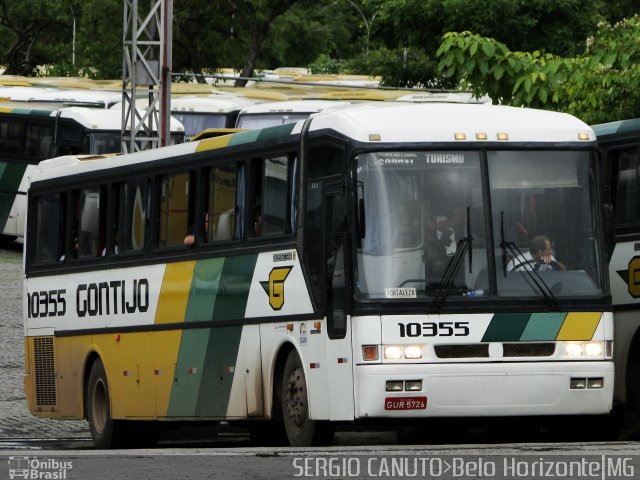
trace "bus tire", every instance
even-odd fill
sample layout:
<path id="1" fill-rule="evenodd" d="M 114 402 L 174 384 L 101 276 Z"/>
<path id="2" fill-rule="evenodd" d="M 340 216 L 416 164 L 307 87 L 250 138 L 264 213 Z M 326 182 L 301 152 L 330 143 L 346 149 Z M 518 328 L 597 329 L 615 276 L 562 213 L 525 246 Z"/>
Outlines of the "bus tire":
<path id="1" fill-rule="evenodd" d="M 117 446 L 119 423 L 111 419 L 109 389 L 105 369 L 101 360 L 97 359 L 92 365 L 88 380 L 86 394 L 86 400 L 87 418 L 91 434 L 95 447 L 99 449 L 107 449 Z"/>
<path id="2" fill-rule="evenodd" d="M 307 384 L 303 366 L 299 356 L 295 350 L 291 350 L 284 365 L 282 383 L 281 403 L 283 420 L 287 437 L 290 445 L 296 447 L 305 447 L 315 445 L 326 445 L 332 443 L 334 428 L 329 422 L 311 420 L 309 417 Z"/>

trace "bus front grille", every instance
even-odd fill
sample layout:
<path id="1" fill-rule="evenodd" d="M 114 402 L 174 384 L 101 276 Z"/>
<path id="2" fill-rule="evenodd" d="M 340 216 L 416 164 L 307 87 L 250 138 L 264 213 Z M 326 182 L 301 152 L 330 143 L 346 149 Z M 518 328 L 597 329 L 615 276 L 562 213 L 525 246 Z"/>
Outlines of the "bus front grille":
<path id="1" fill-rule="evenodd" d="M 53 345 L 53 337 L 41 337 L 39 338 L 34 338 L 34 357 L 36 402 L 37 406 L 53 406 L 57 405 L 55 374 L 54 352 Z"/>
<path id="2" fill-rule="evenodd" d="M 528 343 L 522 342 L 520 343 L 503 343 L 502 355 L 489 354 L 489 343 L 479 344 L 463 344 L 441 345 L 435 345 L 434 350 L 437 358 L 448 359 L 479 358 L 540 357 L 550 357 L 554 355 L 555 351 L 555 343 L 551 342 L 534 342 Z"/>
<path id="3" fill-rule="evenodd" d="M 553 356 L 555 352 L 555 343 L 546 342 L 542 343 L 503 343 L 503 357 L 546 357 Z"/>
<path id="4" fill-rule="evenodd" d="M 452 345 L 435 345 L 434 348 L 435 353 L 438 358 L 489 358 L 489 344 L 454 344 Z"/>

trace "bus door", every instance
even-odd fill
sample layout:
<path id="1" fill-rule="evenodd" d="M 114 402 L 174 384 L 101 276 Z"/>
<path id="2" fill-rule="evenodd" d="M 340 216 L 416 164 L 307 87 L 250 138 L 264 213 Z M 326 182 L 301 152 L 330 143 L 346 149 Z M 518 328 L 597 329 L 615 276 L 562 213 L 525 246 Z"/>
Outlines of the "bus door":
<path id="1" fill-rule="evenodd" d="M 351 337 L 348 318 L 348 301 L 349 297 L 348 280 L 349 238 L 345 194 L 344 177 L 337 179 L 326 179 L 323 186 L 324 195 L 324 221 L 325 297 L 326 301 L 325 306 L 327 330 L 327 346 L 326 351 L 328 370 L 328 383 L 330 414 L 330 420 L 351 420 L 354 414 L 353 391 L 353 358 L 351 354 Z"/>

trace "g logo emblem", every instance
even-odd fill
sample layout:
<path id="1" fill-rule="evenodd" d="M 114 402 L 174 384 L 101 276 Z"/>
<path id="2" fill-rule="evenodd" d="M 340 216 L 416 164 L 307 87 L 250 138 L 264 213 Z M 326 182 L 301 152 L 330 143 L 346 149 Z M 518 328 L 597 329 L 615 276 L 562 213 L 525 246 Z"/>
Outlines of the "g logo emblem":
<path id="1" fill-rule="evenodd" d="M 260 282 L 265 290 L 269 297 L 269 303 L 272 309 L 277 311 L 283 307 L 285 301 L 284 282 L 293 268 L 291 265 L 286 267 L 276 267 L 271 270 L 268 282 Z"/>
<path id="2" fill-rule="evenodd" d="M 628 269 L 628 290 L 631 296 L 635 298 L 640 297 L 640 257 L 635 257 L 629 262 Z"/>

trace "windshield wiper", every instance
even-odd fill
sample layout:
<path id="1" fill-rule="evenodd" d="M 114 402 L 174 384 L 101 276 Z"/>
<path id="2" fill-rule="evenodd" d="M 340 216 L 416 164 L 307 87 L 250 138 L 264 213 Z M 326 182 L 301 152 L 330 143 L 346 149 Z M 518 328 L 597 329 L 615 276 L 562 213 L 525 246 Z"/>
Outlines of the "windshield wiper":
<path id="1" fill-rule="evenodd" d="M 542 277 L 538 271 L 533 268 L 525 268 L 516 271 L 525 273 L 525 276 L 530 282 L 526 282 L 531 286 L 531 282 L 532 282 L 541 293 L 549 305 L 550 304 L 556 307 L 558 306 L 558 301 L 552 290 Z M 517 246 L 515 242 L 510 242 L 505 240 L 504 227 L 504 211 L 501 211 L 500 232 L 501 240 L 503 275 L 506 278 L 507 268 L 507 251 L 514 258 L 524 258 L 524 254 Z"/>
<path id="2" fill-rule="evenodd" d="M 463 238 L 458 242 L 455 254 L 451 259 L 448 264 L 439 283 L 439 288 L 434 297 L 432 305 L 433 309 L 439 309 L 444 303 L 450 291 L 454 284 L 455 277 L 460 267 L 463 263 L 464 254 L 468 252 L 469 264 L 469 273 L 472 273 L 472 247 L 473 243 L 471 231 L 470 214 L 470 207 L 466 208 L 467 236 Z"/>

